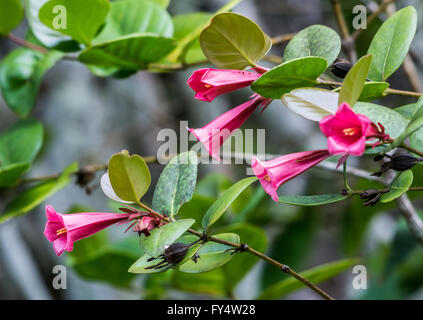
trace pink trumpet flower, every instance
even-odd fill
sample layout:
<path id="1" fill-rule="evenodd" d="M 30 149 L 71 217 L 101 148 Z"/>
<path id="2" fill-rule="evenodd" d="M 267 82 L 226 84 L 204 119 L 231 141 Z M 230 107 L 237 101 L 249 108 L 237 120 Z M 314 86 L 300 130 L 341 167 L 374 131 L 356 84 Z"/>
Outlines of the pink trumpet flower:
<path id="1" fill-rule="evenodd" d="M 195 98 L 203 101 L 210 102 L 219 95 L 227 93 L 250 85 L 254 81 L 262 75 L 260 73 L 238 70 L 203 68 L 195 71 L 188 80 L 187 83 L 196 93 Z"/>
<path id="2" fill-rule="evenodd" d="M 339 161 L 338 166 L 344 162 L 349 155 L 359 156 L 364 153 L 366 145 L 366 134 L 371 123 L 368 117 L 354 113 L 350 106 L 346 103 L 342 103 L 339 107 L 335 115 L 331 115 L 327 116 L 320 121 L 320 127 L 322 132 L 327 137 L 328 149 L 330 153 L 334 155 L 339 154 L 343 155 Z"/>
<path id="3" fill-rule="evenodd" d="M 279 201 L 277 190 L 282 184 L 295 177 L 331 156 L 328 150 L 316 150 L 314 151 L 308 151 L 289 154 L 267 161 L 262 162 L 256 157 L 253 158 L 251 165 L 254 173 L 259 179 L 264 189 L 272 198 L 275 202 Z"/>
<path id="4" fill-rule="evenodd" d="M 53 243 L 53 247 L 57 255 L 60 256 L 65 251 L 73 251 L 73 243 L 76 241 L 92 235 L 118 222 L 134 218 L 139 216 L 132 213 L 123 214 L 111 213 L 104 213 L 90 212 L 86 213 L 64 214 L 57 213 L 52 206 L 48 205 L 46 209 L 47 222 L 45 228 L 44 235 L 49 241 Z"/>
<path id="5" fill-rule="evenodd" d="M 199 141 L 203 143 L 209 154 L 220 161 L 219 150 L 223 143 L 230 137 L 234 130 L 238 129 L 251 115 L 256 109 L 259 106 L 267 107 L 272 100 L 260 96 L 256 94 L 254 94 L 252 99 L 226 112 L 202 128 L 194 129 L 187 128 Z"/>

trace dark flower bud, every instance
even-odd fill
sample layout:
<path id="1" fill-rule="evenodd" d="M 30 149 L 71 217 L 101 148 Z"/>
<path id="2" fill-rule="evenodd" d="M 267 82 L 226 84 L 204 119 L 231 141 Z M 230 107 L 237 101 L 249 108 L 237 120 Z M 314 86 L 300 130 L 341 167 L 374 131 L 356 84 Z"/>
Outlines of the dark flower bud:
<path id="1" fill-rule="evenodd" d="M 361 199 L 367 199 L 371 198 L 380 193 L 381 192 L 375 189 L 370 189 L 368 190 L 367 190 L 361 193 L 360 196 Z"/>
<path id="2" fill-rule="evenodd" d="M 164 250 L 163 257 L 164 260 L 170 263 L 174 263 L 175 264 L 179 262 L 185 257 L 190 246 L 182 243 L 173 243 L 173 244 L 169 246 Z"/>
<path id="3" fill-rule="evenodd" d="M 379 161 L 386 157 L 388 155 L 383 154 L 382 155 L 378 155 L 373 158 L 374 161 Z"/>
<path id="4" fill-rule="evenodd" d="M 88 185 L 95 177 L 95 171 L 89 168 L 87 168 L 81 167 L 76 173 L 76 178 L 77 176 L 76 182 L 81 188 L 85 188 L 86 192 L 90 194 L 92 190 L 91 189 Z"/>
<path id="5" fill-rule="evenodd" d="M 345 78 L 346 75 L 352 67 L 353 65 L 348 61 L 344 59 L 338 58 L 337 58 L 331 66 L 331 72 L 336 76 L 340 78 Z"/>
<path id="6" fill-rule="evenodd" d="M 421 161 L 421 159 L 416 158 L 412 156 L 406 155 L 402 155 L 398 156 L 395 156 L 391 157 L 391 169 L 398 171 L 404 171 L 409 169 Z"/>
<path id="7" fill-rule="evenodd" d="M 379 193 L 376 193 L 370 196 L 369 196 L 368 200 L 363 203 L 363 206 L 374 206 L 379 200 L 381 196 L 381 195 L 380 191 Z"/>

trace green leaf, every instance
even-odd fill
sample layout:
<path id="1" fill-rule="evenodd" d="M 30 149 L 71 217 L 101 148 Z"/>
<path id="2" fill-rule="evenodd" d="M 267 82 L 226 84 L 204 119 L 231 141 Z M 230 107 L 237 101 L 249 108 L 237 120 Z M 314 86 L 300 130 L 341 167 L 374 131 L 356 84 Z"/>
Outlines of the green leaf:
<path id="1" fill-rule="evenodd" d="M 35 103 L 43 75 L 64 55 L 57 51 L 51 51 L 45 55 L 35 51 L 25 48 L 18 48 L 6 56 L 0 65 L 0 85 L 3 96 L 6 102 L 12 111 L 23 117 L 25 117 L 29 115 Z"/>
<path id="2" fill-rule="evenodd" d="M 148 267 L 151 267 L 156 265 L 162 261 L 163 261 L 163 258 L 159 258 L 157 257 L 155 258 L 148 254 L 145 254 L 142 256 L 131 265 L 128 270 L 129 273 L 146 274 L 152 273 L 163 272 L 173 267 L 173 265 L 171 264 L 158 268 L 154 268 L 148 269 Z"/>
<path id="3" fill-rule="evenodd" d="M 5 35 L 12 31 L 15 27 L 19 25 L 23 17 L 23 6 L 19 0 L 2 0 L 0 3 L 0 35 Z"/>
<path id="4" fill-rule="evenodd" d="M 338 57 L 341 47 L 341 41 L 339 35 L 331 28 L 321 25 L 312 25 L 300 31 L 290 40 L 285 49 L 283 57 L 285 61 L 308 56 L 316 56 L 324 58 L 327 60 L 328 65 L 332 64 L 334 60 Z"/>
<path id="5" fill-rule="evenodd" d="M 164 251 L 165 247 L 172 244 L 176 240 L 187 230 L 188 230 L 195 221 L 192 219 L 182 219 L 164 225 L 159 228 L 153 229 L 148 237 L 143 234 L 140 239 L 141 247 L 146 253 L 152 257 L 157 257 Z"/>
<path id="6" fill-rule="evenodd" d="M 337 113 L 336 112 L 338 107 L 338 93 L 329 90 L 318 88 L 298 88 L 300 89 L 295 89 L 290 92 L 283 95 L 281 99 L 283 104 L 291 110 L 306 119 L 314 121 L 321 121 L 325 116 Z"/>
<path id="7" fill-rule="evenodd" d="M 157 4 L 161 7 L 165 9 L 169 6 L 170 2 L 170 0 L 150 0 L 148 1 L 152 1 Z"/>
<path id="8" fill-rule="evenodd" d="M 40 150 L 43 143 L 43 138 L 44 132 L 41 123 L 33 119 L 26 119 L 18 121 L 0 135 L 0 167 L 16 163 L 22 163 L 20 162 L 30 163 L 34 160 Z"/>
<path id="9" fill-rule="evenodd" d="M 361 94 L 358 100 L 360 101 L 364 101 L 365 102 L 374 100 L 382 97 L 386 95 L 387 94 L 384 94 L 385 90 L 389 87 L 389 83 L 385 82 L 366 82 L 361 92 Z"/>
<path id="10" fill-rule="evenodd" d="M 174 16 L 173 21 L 175 31 L 174 33 L 174 37 L 177 41 L 177 46 L 167 58 L 170 62 L 184 62 L 188 64 L 203 61 L 207 59 L 201 49 L 199 38 L 200 31 L 207 25 L 213 16 L 211 13 L 201 12 L 194 12 L 196 13 L 191 13 Z M 196 33 L 196 38 L 192 36 L 197 29 L 201 30 Z M 185 43 L 186 39 L 190 39 L 193 38 L 189 43 Z M 180 55 L 175 58 L 174 56 Z"/>
<path id="11" fill-rule="evenodd" d="M 31 31 L 35 37 L 40 43 L 39 44 L 43 45 L 49 48 L 60 46 L 64 43 L 69 42 L 73 42 L 70 37 L 63 34 L 57 31 L 51 29 L 39 20 L 39 11 L 43 5 L 50 0 L 24 0 L 25 11 Z"/>
<path id="12" fill-rule="evenodd" d="M 239 181 L 233 185 L 222 194 L 213 204 L 207 211 L 203 218 L 202 223 L 203 228 L 207 230 L 207 229 L 219 219 L 232 203 L 249 185 L 258 179 L 255 177 L 250 177 Z"/>
<path id="13" fill-rule="evenodd" d="M 282 95 L 294 89 L 301 87 L 309 87 L 317 84 L 316 79 L 319 75 L 323 73 L 327 67 L 327 63 L 325 59 L 320 57 L 303 57 L 285 62 L 278 66 L 270 70 L 264 74 L 254 82 L 252 84 L 252 89 L 257 93 L 267 98 L 280 99 Z"/>
<path id="14" fill-rule="evenodd" d="M 0 217 L 0 224 L 5 222 L 12 218 L 20 216 L 28 212 L 40 204 L 46 199 L 66 186 L 71 180 L 70 175 L 74 173 L 79 169 L 77 163 L 73 163 L 67 167 L 59 178 L 47 181 L 37 185 L 31 188 L 26 190 L 19 195 L 11 202 L 7 205 L 4 212 Z"/>
<path id="15" fill-rule="evenodd" d="M 228 262 L 233 256 L 233 251 L 227 251 L 233 247 L 213 242 L 208 242 L 204 245 L 197 251 L 200 257 L 196 263 L 192 260 L 189 260 L 180 266 L 179 269 L 180 271 L 188 273 L 200 273 L 209 271 L 217 268 L 222 266 Z M 223 240 L 235 243 L 240 243 L 240 239 L 238 235 L 233 233 L 224 233 L 222 234 L 213 235 L 213 237 Z"/>
<path id="16" fill-rule="evenodd" d="M 384 81 L 398 69 L 403 62 L 407 54 L 416 31 L 417 21 L 417 13 L 414 7 L 408 6 L 398 11 L 384 22 L 375 35 L 368 49 L 368 54 L 373 54 L 373 59 L 369 73 L 369 79 L 376 81 Z"/>
<path id="17" fill-rule="evenodd" d="M 350 106 L 354 106 L 360 96 L 367 78 L 372 58 L 371 54 L 363 57 L 359 60 L 354 65 L 347 74 L 343 82 L 340 90 L 338 103 L 339 105 L 344 102 L 348 103 Z"/>
<path id="18" fill-rule="evenodd" d="M 405 171 L 397 174 L 397 175 L 391 184 L 389 189 L 391 189 L 386 193 L 382 194 L 380 202 L 384 203 L 389 202 L 399 197 L 403 194 L 407 192 L 413 181 L 413 173 L 410 169 Z"/>
<path id="19" fill-rule="evenodd" d="M 397 147 L 406 139 L 411 135 L 420 129 L 423 125 L 423 97 L 420 97 L 418 101 L 414 104 L 413 105 L 413 110 L 410 121 L 404 131 L 397 137 L 393 143 L 391 143 L 389 147 L 385 149 L 385 153 L 386 152 L 393 149 L 393 148 Z M 414 135 L 413 139 L 409 139 L 412 141 L 417 137 L 415 136 Z"/>
<path id="20" fill-rule="evenodd" d="M 255 62 L 259 61 L 268 51 L 271 46 L 271 40 L 260 28 L 257 24 L 245 17 L 234 13 L 222 13 L 215 16 L 210 23 L 200 34 L 200 44 L 203 51 L 207 58 L 215 65 L 220 68 L 231 69 L 243 69 L 248 66 L 255 66 Z"/>
<path id="21" fill-rule="evenodd" d="M 39 20 L 50 28 L 69 36 L 75 40 L 86 45 L 89 45 L 99 29 L 103 24 L 108 12 L 110 8 L 110 3 L 106 0 L 92 0 L 88 1 L 82 0 L 74 0 L 70 1 L 64 0 L 50 0 L 42 6 L 39 12 Z"/>
<path id="22" fill-rule="evenodd" d="M 196 153 L 191 151 L 183 153 L 173 158 L 167 165 L 162 172 L 158 181 L 154 194 L 152 204 L 153 209 L 172 218 L 177 214 L 181 206 L 192 198 L 196 183 L 198 159 Z"/>
<path id="23" fill-rule="evenodd" d="M 338 194 L 326 194 L 322 195 L 318 195 L 300 196 L 280 196 L 278 201 L 284 203 L 299 206 L 315 206 L 333 203 L 345 200 L 349 196 Z"/>
<path id="24" fill-rule="evenodd" d="M 0 166 L 0 188 L 2 187 L 9 186 L 15 183 L 22 174 L 29 168 L 31 164 L 29 163 L 22 162 L 20 163 L 16 163 L 5 166 L 4 167 Z"/>
<path id="25" fill-rule="evenodd" d="M 200 12 L 184 15 L 174 17 L 174 21 L 175 32 L 174 36 L 178 41 L 176 48 L 168 55 L 167 59 L 171 62 L 175 63 L 185 59 L 185 62 L 188 63 L 201 60 L 204 55 L 202 52 L 199 41 L 199 36 L 203 29 L 207 27 L 212 17 L 211 15 L 206 21 L 205 17 L 209 14 Z M 242 0 L 231 0 L 215 13 L 217 14 L 229 11 Z M 191 29 L 188 31 L 188 25 Z M 198 48 L 201 52 L 201 55 L 198 51 Z M 203 22 L 200 21 L 204 18 Z"/>
<path id="26" fill-rule="evenodd" d="M 109 162 L 108 169 L 108 173 L 112 187 L 117 196 L 123 200 L 139 203 L 142 196 L 147 192 L 151 182 L 151 177 L 149 169 L 142 157 L 135 155 L 130 156 L 128 151 L 125 150 L 112 156 Z"/>
<path id="27" fill-rule="evenodd" d="M 173 33 L 173 26 L 171 18 L 167 11 L 153 1 L 143 0 L 122 0 L 112 2 L 111 5 L 110 11 L 106 19 L 106 24 L 104 28 L 93 41 L 96 44 L 106 42 L 132 34 L 148 33 L 152 35 L 166 37 L 172 37 Z"/>
<path id="28" fill-rule="evenodd" d="M 303 277 L 315 284 L 325 281 L 334 277 L 348 269 L 359 262 L 358 259 L 345 259 L 321 265 L 316 267 L 300 273 Z M 262 300 L 279 299 L 284 296 L 288 294 L 304 287 L 304 284 L 296 279 L 292 277 L 281 281 L 269 287 L 261 293 L 261 295 L 257 298 Z"/>
<path id="29" fill-rule="evenodd" d="M 146 69 L 149 63 L 158 61 L 172 51 L 175 46 L 173 39 L 159 36 L 152 34 L 147 34 L 133 34 L 125 36 L 106 42 L 95 45 L 82 51 L 78 58 L 83 63 L 106 67 L 115 67 L 123 69 L 131 70 Z"/>
<path id="30" fill-rule="evenodd" d="M 354 108 L 354 112 L 367 116 L 371 121 L 377 124 L 379 121 L 385 128 L 387 133 L 393 138 L 398 137 L 404 130 L 407 124 L 407 120 L 400 114 L 393 110 L 383 106 L 371 103 L 365 102 L 357 102 Z"/>

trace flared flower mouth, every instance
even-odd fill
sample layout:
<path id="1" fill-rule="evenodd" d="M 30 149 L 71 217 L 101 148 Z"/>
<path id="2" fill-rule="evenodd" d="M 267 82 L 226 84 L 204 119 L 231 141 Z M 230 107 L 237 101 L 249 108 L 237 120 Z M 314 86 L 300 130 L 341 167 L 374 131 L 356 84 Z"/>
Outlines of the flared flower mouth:
<path id="1" fill-rule="evenodd" d="M 257 157 L 254 157 L 251 162 L 251 166 L 255 175 L 256 175 L 264 189 L 272 198 L 275 202 L 279 202 L 279 196 L 278 198 L 277 190 L 278 186 L 276 185 L 275 180 L 271 173 Z"/>

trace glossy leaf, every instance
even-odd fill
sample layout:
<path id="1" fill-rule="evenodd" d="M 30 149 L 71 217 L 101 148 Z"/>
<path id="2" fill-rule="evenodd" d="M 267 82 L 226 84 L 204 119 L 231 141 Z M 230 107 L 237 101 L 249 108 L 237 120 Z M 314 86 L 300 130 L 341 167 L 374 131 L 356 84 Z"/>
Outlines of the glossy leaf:
<path id="1" fill-rule="evenodd" d="M 304 277 L 310 281 L 315 284 L 328 280 L 347 270 L 351 267 L 359 262 L 357 259 L 345 259 L 321 265 L 303 272 L 299 274 Z M 291 277 L 281 281 L 265 289 L 260 295 L 257 299 L 266 299 L 268 300 L 273 299 L 279 299 L 284 296 L 295 291 L 304 287 L 303 283 Z"/>
<path id="2" fill-rule="evenodd" d="M 323 73 L 327 67 L 327 63 L 324 58 L 316 57 L 304 57 L 285 62 L 262 75 L 262 76 L 252 83 L 252 89 L 257 93 L 267 98 L 280 99 L 282 95 L 294 89 L 313 86 L 317 84 L 316 79 L 319 75 Z"/>
<path id="3" fill-rule="evenodd" d="M 108 172 L 106 172 L 102 177 L 100 181 L 100 185 L 103 192 L 107 197 L 115 201 L 122 203 L 135 203 L 132 201 L 127 201 L 123 200 L 117 196 L 111 184 L 110 179 Z"/>
<path id="4" fill-rule="evenodd" d="M 198 159 L 196 152 L 185 152 L 175 157 L 166 165 L 161 174 L 156 186 L 153 198 L 152 206 L 155 211 L 173 218 L 178 212 L 181 206 L 192 198 L 196 184 Z"/>
<path id="5" fill-rule="evenodd" d="M 339 35 L 332 29 L 326 26 L 320 25 L 312 25 L 300 31 L 290 40 L 285 49 L 283 57 L 285 61 L 308 56 L 318 56 L 326 59 L 328 65 L 332 64 L 334 60 L 338 57 L 341 47 L 341 41 Z"/>
<path id="6" fill-rule="evenodd" d="M 268 51 L 271 46 L 271 40 L 260 28 L 257 24 L 245 17 L 234 13 L 222 13 L 215 16 L 210 23 L 200 34 L 200 44 L 204 53 L 211 63 L 220 68 L 229 69 L 243 69 L 248 66 L 255 66 L 255 62 L 259 61 Z"/>
<path id="7" fill-rule="evenodd" d="M 368 54 L 373 54 L 373 59 L 369 73 L 369 79 L 376 81 L 384 81 L 398 69 L 403 62 L 407 54 L 416 31 L 417 21 L 417 12 L 411 5 L 398 11 L 385 21 L 375 35 L 368 49 Z"/>
<path id="8" fill-rule="evenodd" d="M 180 271 L 188 273 L 200 273 L 209 271 L 220 267 L 228 262 L 233 256 L 233 251 L 227 251 L 233 247 L 213 242 L 208 242 L 204 245 L 197 251 L 199 257 L 198 261 L 189 260 L 180 266 L 179 269 Z M 235 243 L 239 243 L 240 239 L 238 235 L 233 233 L 224 233 L 222 234 L 213 235 L 213 237 L 223 240 Z"/>
<path id="9" fill-rule="evenodd" d="M 40 21 L 52 29 L 69 36 L 75 40 L 86 45 L 90 44 L 92 39 L 103 24 L 108 12 L 110 8 L 110 3 L 106 0 L 92 0 L 88 1 L 82 0 L 74 0 L 70 1 L 64 0 L 50 0 L 42 6 L 39 12 L 39 17 Z"/>
<path id="10" fill-rule="evenodd" d="M 319 121 L 328 115 L 335 114 L 338 107 L 338 94 L 329 90 L 318 88 L 298 88 L 300 89 L 295 89 L 288 93 L 283 95 L 281 99 L 284 105 L 294 112 L 308 120 Z"/>
<path id="11" fill-rule="evenodd" d="M 385 82 L 366 82 L 361 92 L 360 96 L 358 100 L 360 101 L 364 101 L 365 102 L 374 100 L 382 97 L 386 95 L 384 92 L 389 87 L 389 83 Z"/>
<path id="12" fill-rule="evenodd" d="M 50 48 L 71 40 L 71 38 L 57 31 L 51 29 L 41 22 L 39 18 L 39 11 L 43 5 L 50 0 L 24 0 L 25 4 L 25 11 L 28 22 L 32 32 L 39 41 L 44 45 Z"/>
<path id="13" fill-rule="evenodd" d="M 0 85 L 3 96 L 6 102 L 12 111 L 23 117 L 28 116 L 34 107 L 41 82 L 43 76 L 58 60 L 62 58 L 63 53 L 56 51 L 52 51 L 45 55 L 29 49 L 23 48 L 18 48 L 6 56 L 0 65 Z"/>
<path id="14" fill-rule="evenodd" d="M 148 64 L 154 62 L 158 61 L 172 51 L 175 46 L 173 39 L 163 37 L 151 34 L 133 34 L 125 36 L 106 42 L 95 45 L 81 52 L 78 58 L 81 62 L 104 67 L 114 67 L 129 70 L 147 69 Z"/>
<path id="15" fill-rule="evenodd" d="M 158 257 L 164 251 L 165 247 L 172 244 L 176 240 L 187 230 L 188 230 L 195 221 L 192 219 L 181 219 L 164 225 L 159 228 L 156 228 L 151 231 L 149 236 L 141 235 L 140 241 L 141 247 L 144 251 L 146 253 L 152 257 Z"/>
<path id="16" fill-rule="evenodd" d="M 66 186 L 71 180 L 70 175 L 78 170 L 78 166 L 76 162 L 67 167 L 59 178 L 44 182 L 24 191 L 20 194 L 11 202 L 7 205 L 2 215 L 0 215 L 0 224 L 5 222 L 12 218 L 20 216 L 30 211 L 40 204 L 46 199 Z"/>
<path id="17" fill-rule="evenodd" d="M 395 138 L 399 136 L 404 130 L 407 124 L 407 120 L 401 115 L 394 110 L 388 108 L 383 106 L 371 103 L 363 102 L 357 102 L 354 108 L 354 112 L 365 115 L 373 122 L 377 124 L 379 122 L 385 127 L 386 131 L 390 136 L 391 138 Z"/>
<path id="18" fill-rule="evenodd" d="M 284 203 L 299 206 L 315 206 L 333 203 L 344 200 L 349 197 L 344 195 L 338 194 L 325 194 L 324 195 L 320 195 L 298 196 L 280 196 L 278 201 Z"/>
<path id="19" fill-rule="evenodd" d="M 112 2 L 111 5 L 110 11 L 107 17 L 105 26 L 93 41 L 96 44 L 107 42 L 111 40 L 132 34 L 148 33 L 152 35 L 167 37 L 172 37 L 173 33 L 173 26 L 171 18 L 164 8 L 150 0 L 122 0 Z"/>
<path id="20" fill-rule="evenodd" d="M 152 273 L 163 272 L 173 267 L 173 265 L 171 264 L 161 267 L 157 268 L 153 268 L 147 269 L 150 267 L 155 266 L 163 260 L 160 256 L 160 258 L 155 258 L 148 254 L 145 254 L 142 256 L 131 265 L 128 270 L 129 273 L 146 274 Z"/>
<path id="21" fill-rule="evenodd" d="M 124 150 L 121 152 L 116 154 L 110 159 L 108 167 L 108 173 L 112 187 L 116 195 L 123 200 L 138 203 L 143 195 L 147 192 L 151 182 L 151 176 L 148 167 L 142 157 L 135 155 L 130 156 L 128 151 Z"/>
<path id="22" fill-rule="evenodd" d="M 12 31 L 15 27 L 19 25 L 23 17 L 23 6 L 19 0 L 2 0 L 0 3 L 0 35 L 5 35 Z"/>
<path id="23" fill-rule="evenodd" d="M 390 186 L 390 190 L 386 193 L 382 194 L 380 202 L 384 203 L 389 202 L 399 197 L 406 192 L 407 192 L 413 181 L 413 172 L 410 170 L 406 170 L 406 171 L 398 173 L 398 174 L 393 181 Z"/>
<path id="24" fill-rule="evenodd" d="M 205 19 L 210 14 L 198 12 L 200 13 L 192 13 L 184 15 L 176 16 L 174 18 L 175 33 L 174 36 L 178 41 L 178 43 L 174 50 L 168 55 L 167 59 L 171 62 L 175 63 L 185 59 L 186 63 L 201 61 L 203 54 L 200 46 L 199 37 L 203 29 L 207 27 L 212 17 Z M 229 11 L 242 0 L 230 0 L 214 14 L 217 14 Z M 187 26 L 190 26 L 190 30 L 188 30 Z M 201 55 L 198 51 L 198 48 L 201 52 Z"/>
<path id="25" fill-rule="evenodd" d="M 21 163 L 16 163 L 4 166 L 0 166 L 0 188 L 3 187 L 9 186 L 14 184 L 23 173 L 30 167 L 30 163 L 20 162 Z"/>
<path id="26" fill-rule="evenodd" d="M 347 74 L 342 84 L 339 94 L 339 98 L 338 103 L 339 105 L 344 102 L 348 103 L 350 106 L 354 106 L 360 96 L 367 78 L 372 58 L 371 54 L 363 57 L 359 60 L 353 66 Z"/>
<path id="27" fill-rule="evenodd" d="M 213 204 L 207 211 L 203 218 L 202 223 L 203 228 L 207 229 L 218 220 L 229 207 L 232 203 L 249 185 L 258 179 L 255 177 L 250 177 L 239 181 L 233 185 L 222 194 Z"/>
<path id="28" fill-rule="evenodd" d="M 17 122 L 5 131 L 0 134 L 0 167 L 16 163 L 22 163 L 20 162 L 30 163 L 33 161 L 39 152 L 43 143 L 43 139 L 44 131 L 41 123 L 33 119 L 24 119 Z"/>

